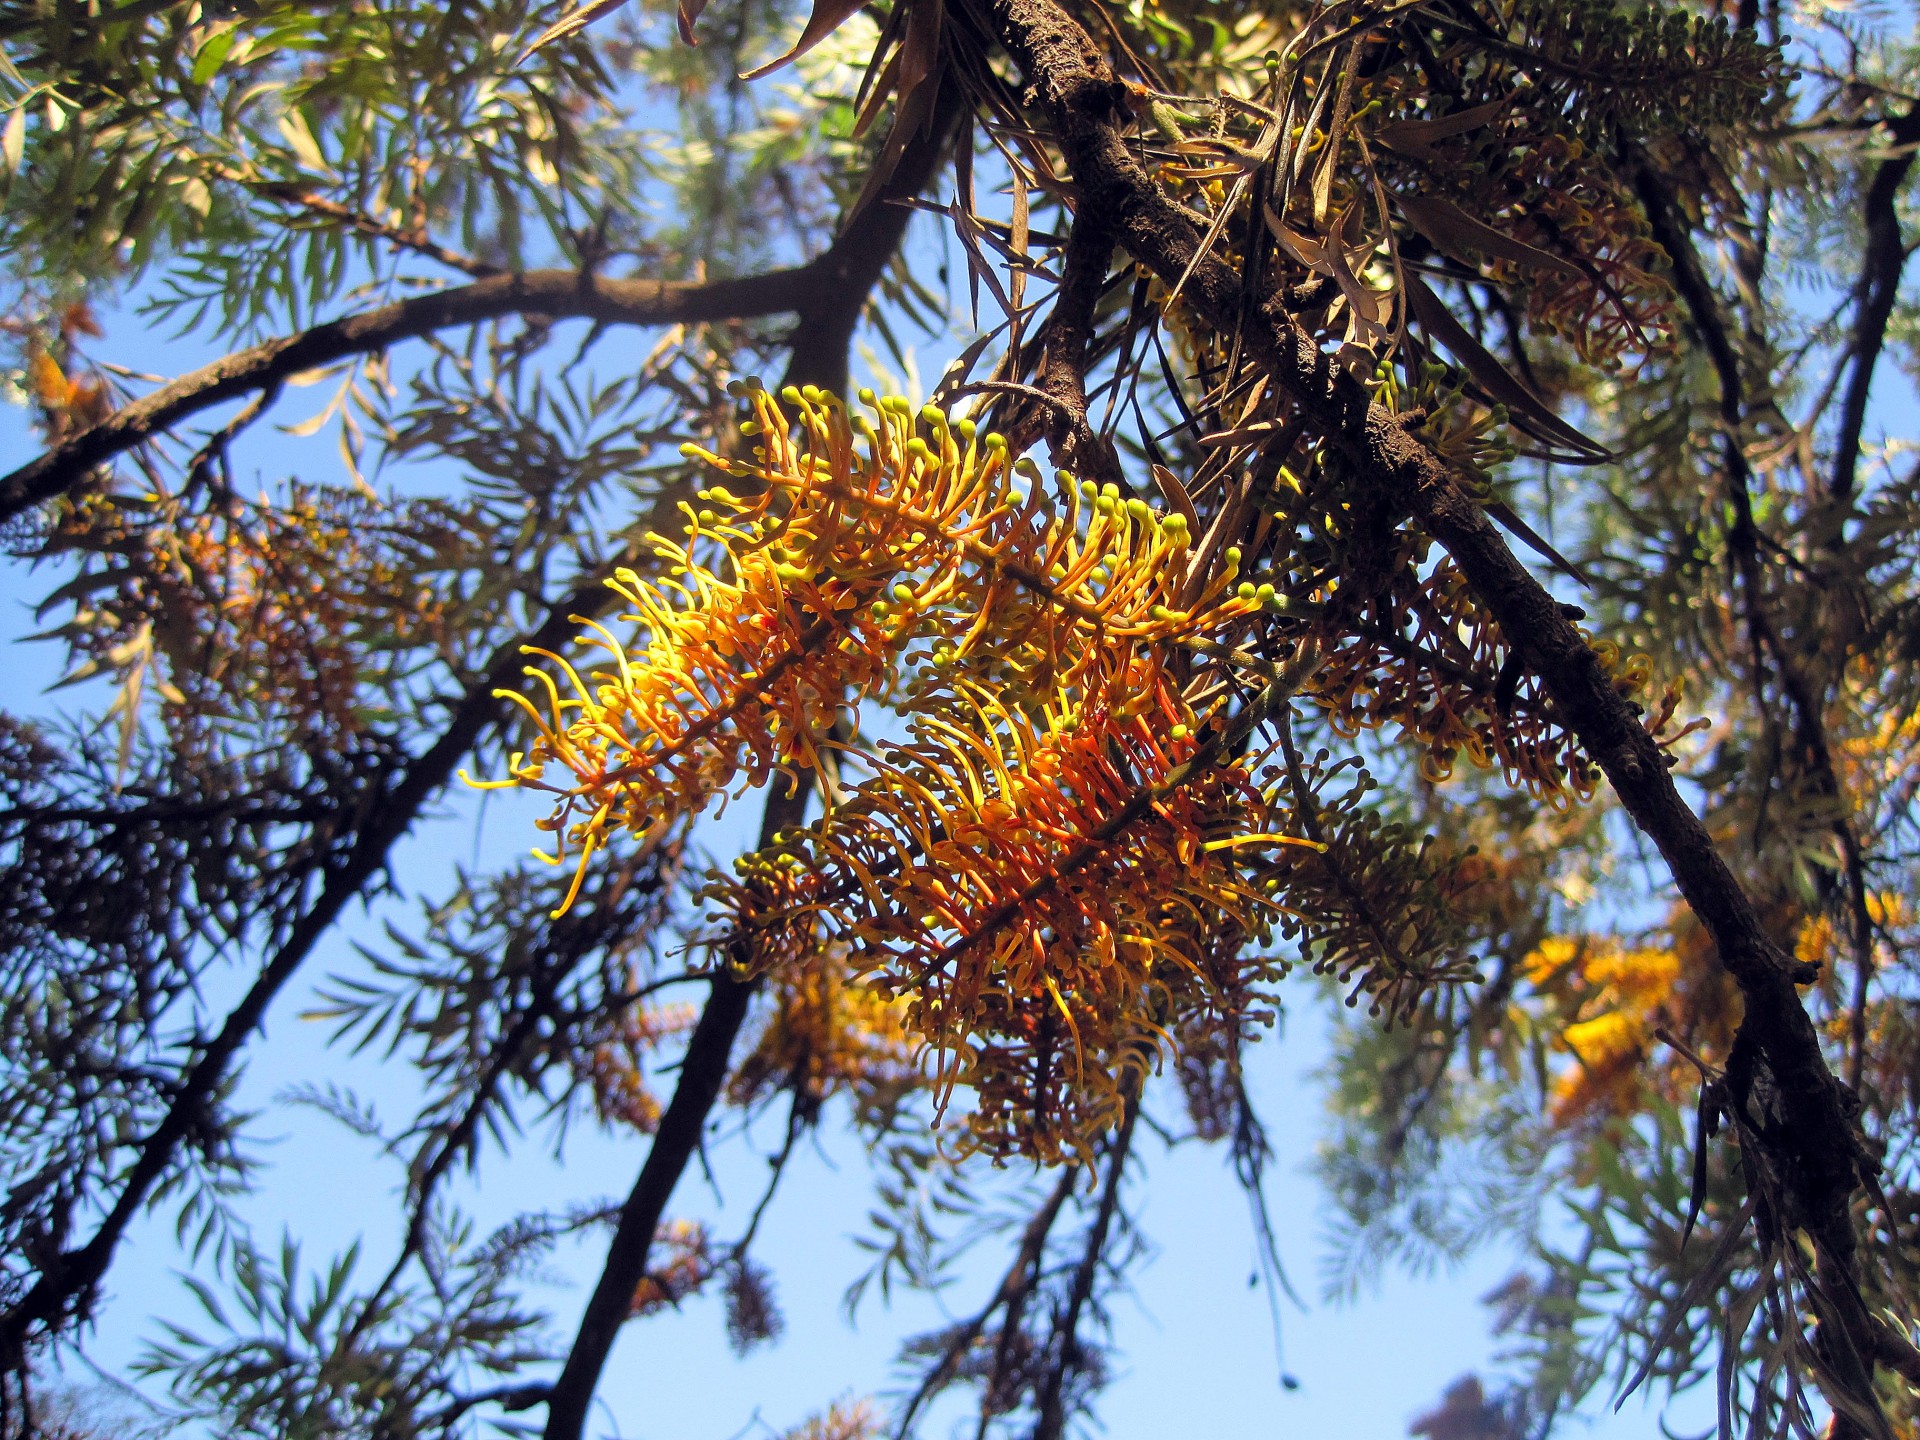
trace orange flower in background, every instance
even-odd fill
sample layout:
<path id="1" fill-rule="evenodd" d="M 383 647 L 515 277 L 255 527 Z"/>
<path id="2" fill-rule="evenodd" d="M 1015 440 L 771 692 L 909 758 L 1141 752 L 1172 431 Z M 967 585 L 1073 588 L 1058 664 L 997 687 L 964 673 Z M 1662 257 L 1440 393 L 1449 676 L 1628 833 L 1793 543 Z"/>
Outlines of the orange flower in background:
<path id="1" fill-rule="evenodd" d="M 778 1440 L 872 1440 L 885 1433 L 882 1417 L 869 1400 L 862 1399 L 851 1403 L 834 1402 L 825 1413 L 810 1417 L 799 1426 L 783 1433 Z"/>
<path id="2" fill-rule="evenodd" d="M 603 1122 L 623 1124 L 648 1135 L 654 1132 L 661 1114 L 660 1102 L 644 1078 L 643 1058 L 664 1042 L 688 1034 L 698 1017 L 698 1008 L 690 1004 L 666 1006 L 631 1005 L 622 1014 L 610 1034 L 580 1054 L 575 1061 L 576 1072 L 590 1085 L 597 1115 Z"/>
<path id="3" fill-rule="evenodd" d="M 1656 1064 L 1657 1030 L 1666 1028 L 1698 1052 L 1724 1055 L 1738 1018 L 1736 993 L 1691 916 L 1675 914 L 1665 944 L 1631 945 L 1613 936 L 1555 936 L 1543 942 L 1524 962 L 1525 977 L 1537 992 L 1558 1004 L 1563 1019 L 1553 1045 L 1572 1059 L 1553 1079 L 1548 1110 L 1556 1125 L 1630 1115 L 1642 1108 L 1653 1093 L 1674 1101 L 1691 1089 L 1698 1075 L 1689 1062 L 1672 1053 Z"/>
<path id="4" fill-rule="evenodd" d="M 441 638 L 450 606 L 431 579 L 417 572 L 421 534 L 439 518 L 432 502 L 385 502 L 358 488 L 293 486 L 279 503 L 227 500 L 210 510 L 193 510 L 180 498 L 81 495 L 64 503 L 48 542 L 49 553 L 78 555 L 86 567 L 70 620 L 59 630 L 76 656 L 71 680 L 102 672 L 119 675 L 130 721 L 144 682 L 181 715 L 201 719 L 269 718 L 297 732 L 320 728 L 345 735 L 362 731 L 391 697 L 385 693 L 412 649 Z"/>
<path id="5" fill-rule="evenodd" d="M 828 946 L 817 951 L 803 963 L 778 970 L 772 975 L 773 1008 L 729 1082 L 728 1097 L 734 1105 L 750 1105 L 777 1087 L 791 1090 L 810 1106 L 818 1106 L 843 1089 L 873 1095 L 884 1102 L 887 1092 L 915 1088 L 922 1080 L 915 1059 L 918 1044 L 907 1028 L 904 1005 L 852 977 L 844 948 Z"/>
<path id="6" fill-rule="evenodd" d="M 112 412 L 112 398 L 104 377 L 98 374 L 69 374 L 46 348 L 34 343 L 29 349 L 26 371 L 28 389 L 40 407 L 49 437 L 56 441 L 97 423 Z"/>

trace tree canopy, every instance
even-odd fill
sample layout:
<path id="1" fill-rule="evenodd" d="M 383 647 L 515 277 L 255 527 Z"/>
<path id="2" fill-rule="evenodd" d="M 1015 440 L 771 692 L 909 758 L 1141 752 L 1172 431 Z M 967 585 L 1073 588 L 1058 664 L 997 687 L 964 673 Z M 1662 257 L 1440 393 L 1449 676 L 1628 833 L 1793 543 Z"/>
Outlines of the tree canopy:
<path id="1" fill-rule="evenodd" d="M 1431 1438 L 1545 1436 L 1630 1390 L 1709 1395 L 1721 1435 L 1894 1439 L 1919 1425 L 1920 942 L 1920 470 L 1907 432 L 1920 314 L 1905 296 L 1920 62 L 1908 21 L 1874 4 L 1572 0 L 812 0 L 509 6 L 493 0 L 0 0 L 0 245 L 11 384 L 44 444 L 0 479 L 0 534 L 80 701 L 0 715 L 0 1164 L 0 1433 L 80 1434 L 52 1378 L 85 1348 L 137 1226 L 172 1225 L 204 1316 L 160 1329 L 133 1376 L 166 1420 L 229 1436 L 583 1436 L 615 1336 L 718 1290 L 737 1347 L 774 1341 L 781 1323 L 758 1227 L 798 1142 L 820 1125 L 853 1126 L 873 1157 L 872 1284 L 932 1287 L 970 1246 L 999 1276 L 942 1331 L 903 1338 L 898 1403 L 827 1404 L 794 1437 L 909 1436 L 970 1414 L 976 1433 L 1054 1439 L 1098 1420 L 1109 1315 L 1151 1175 L 1135 1137 L 1217 1146 L 1257 1202 L 1270 1153 L 1242 1059 L 1289 1006 L 1337 1015 L 1321 1167 L 1338 1289 L 1497 1237 L 1523 1259 L 1495 1298 L 1507 1353 L 1418 1423 Z M 259 1124 L 236 1090 L 267 1015 L 297 1004 L 327 1025 L 342 1066 L 289 1098 L 376 1142 L 393 1182 L 363 1195 L 366 1263 L 311 1264 L 244 1218 Z M 632 1189 L 609 1206 L 584 1189 L 490 1229 L 463 1218 L 448 1188 L 587 1124 L 632 1138 Z M 675 1206 L 719 1118 L 784 1116 L 767 1192 L 742 1235 L 710 1235 Z M 513 818 L 515 855 L 430 867 L 408 840 L 487 806 Z M 551 1314 L 530 1287 L 560 1242 L 598 1254 L 597 1280 Z M 341 1080 L 365 1056 L 385 1057 L 379 1106 Z M 369 906 L 381 939 L 330 940 Z M 751 803 L 742 852 L 711 852 Z"/>

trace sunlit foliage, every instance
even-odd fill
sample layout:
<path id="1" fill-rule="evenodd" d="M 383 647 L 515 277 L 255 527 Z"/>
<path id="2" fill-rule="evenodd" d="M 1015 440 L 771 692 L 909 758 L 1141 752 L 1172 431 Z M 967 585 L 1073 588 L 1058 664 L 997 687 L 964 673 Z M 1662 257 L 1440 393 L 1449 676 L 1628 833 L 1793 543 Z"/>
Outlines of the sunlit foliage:
<path id="1" fill-rule="evenodd" d="M 84 1430 L 89 1405 L 47 1382 L 115 1296 L 113 1264 L 150 1216 L 181 1235 L 193 1320 L 168 1311 L 135 1369 L 158 1414 L 228 1435 L 585 1435 L 614 1336 L 719 1310 L 735 1352 L 778 1341 L 787 1325 L 763 1224 L 808 1136 L 850 1125 L 874 1161 L 863 1296 L 981 1288 L 941 1329 L 907 1339 L 886 1405 L 825 1382 L 789 1440 L 857 1440 L 946 1426 L 1053 1440 L 1094 1418 L 1155 1145 L 1217 1143 L 1250 1196 L 1264 1284 L 1283 1286 L 1253 1043 L 1289 1012 L 1329 1014 L 1323 1278 L 1334 1296 L 1499 1241 L 1521 1258 L 1489 1303 L 1506 1348 L 1414 1422 L 1432 1440 L 1543 1438 L 1623 1389 L 1713 1411 L 1722 1434 L 1893 1440 L 1919 1420 L 1915 795 L 1920 789 L 1920 477 L 1900 425 L 1920 322 L 1901 296 L 1920 108 L 1906 23 L 1873 7 L 1459 0 L 1398 5 L 956 0 L 480 5 L 0 2 L 0 156 L 8 393 L 47 451 L 0 481 L 4 536 L 67 694 L 0 719 L 0 1162 L 0 1434 Z M 258 1108 L 344 1129 L 389 1163 L 395 1222 L 318 1265 L 261 1236 Z M 625 1198 L 577 1185 L 533 1213 L 493 1213 L 488 1168 L 560 1148 L 582 1126 L 635 1150 Z M 698 1211 L 683 1178 L 709 1146 L 758 1144 L 779 1131 L 745 1225 Z M 296 1011 L 325 1030 L 329 1069 L 265 1098 L 246 1079 L 257 1034 Z M 583 1254 L 597 1275 L 580 1316 L 541 1314 L 535 1288 Z"/>

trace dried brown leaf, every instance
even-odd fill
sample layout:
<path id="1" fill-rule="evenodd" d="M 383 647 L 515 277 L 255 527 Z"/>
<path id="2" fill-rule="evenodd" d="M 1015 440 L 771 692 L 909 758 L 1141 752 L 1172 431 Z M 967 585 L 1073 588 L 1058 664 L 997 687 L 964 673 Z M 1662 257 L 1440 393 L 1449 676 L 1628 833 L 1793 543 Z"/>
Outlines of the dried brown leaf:
<path id="1" fill-rule="evenodd" d="M 817 0 L 800 36 L 792 48 L 777 58 L 742 75 L 745 80 L 757 79 L 785 66 L 816 46 L 863 7 L 864 0 Z"/>
<path id="2" fill-rule="evenodd" d="M 522 52 L 520 58 L 522 62 L 538 50 L 555 41 L 575 33 L 624 4 L 627 0 L 589 0 L 589 3 L 575 7 L 537 36 Z M 682 34 L 691 40 L 689 29 L 691 22 L 685 15 L 685 4 L 683 3 Z M 695 15 L 704 5 L 704 0 L 685 0 L 695 6 Z"/>
<path id="3" fill-rule="evenodd" d="M 1480 128 L 1495 119 L 1507 108 L 1509 101 L 1502 99 L 1475 106 L 1449 115 L 1420 120 L 1404 120 L 1377 127 L 1372 133 L 1373 139 L 1400 154 L 1433 162 L 1441 157 L 1430 148 L 1432 142 Z"/>

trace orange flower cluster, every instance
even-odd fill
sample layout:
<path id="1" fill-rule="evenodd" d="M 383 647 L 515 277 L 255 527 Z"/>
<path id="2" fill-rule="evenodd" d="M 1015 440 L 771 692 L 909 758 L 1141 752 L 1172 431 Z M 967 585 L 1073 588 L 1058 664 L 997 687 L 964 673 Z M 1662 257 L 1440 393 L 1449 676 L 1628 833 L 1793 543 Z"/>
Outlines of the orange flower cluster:
<path id="1" fill-rule="evenodd" d="M 836 947 L 879 1006 L 898 996 L 906 1028 L 935 1054 L 942 1102 L 962 1082 L 980 1094 L 970 1139 L 997 1152 L 1079 1145 L 1109 1121 L 1170 1030 L 1242 1008 L 1214 991 L 1214 933 L 1261 934 L 1266 903 L 1235 871 L 1235 849 L 1274 842 L 1246 761 L 1221 763 L 1214 729 L 1227 707 L 1215 678 L 1198 713 L 1187 644 L 1212 648 L 1267 604 L 1257 587 L 1233 587 L 1237 554 L 1207 578 L 1192 574 L 1186 521 L 1069 478 L 1052 498 L 998 437 L 896 400 L 872 401 L 856 416 L 818 390 L 773 396 L 747 388 L 760 448 L 746 462 L 695 452 L 753 492 L 702 491 L 684 544 L 655 539 L 669 575 L 653 583 L 625 573 L 615 582 L 640 630 L 631 646 L 592 626 L 610 665 L 586 678 L 555 656 L 569 692 L 538 670 L 547 705 L 524 701 L 538 734 L 503 782 L 556 796 L 546 827 L 585 864 L 617 829 L 640 835 L 735 788 L 799 766 L 819 774 L 827 815 L 743 864 L 743 878 L 711 892 L 736 923 L 728 948 L 792 992 L 777 1051 L 807 1043 L 805 973 Z M 829 735 L 853 698 L 886 699 L 910 718 L 910 739 L 869 749 Z M 850 765 L 873 773 L 848 789 Z"/>
<path id="2" fill-rule="evenodd" d="M 434 639 L 447 605 L 408 563 L 419 516 L 355 490 L 301 486 L 278 504 L 232 502 L 210 511 L 188 512 L 177 502 L 85 496 L 68 509 L 51 541 L 51 549 L 99 556 L 99 570 L 74 591 L 87 597 L 67 629 L 98 668 L 136 671 L 156 656 L 166 663 L 156 689 L 172 704 L 195 716 L 265 715 L 297 727 L 313 724 L 351 733 L 367 723 L 369 671 L 389 657 Z"/>
<path id="3" fill-rule="evenodd" d="M 49 438 L 57 441 L 99 422 L 112 412 L 112 396 L 103 376 L 96 374 L 69 375 L 49 351 L 43 348 L 32 348 L 26 369 L 30 389 L 40 408 Z"/>
<path id="4" fill-rule="evenodd" d="M 904 1001 L 908 1025 L 936 1054 L 936 1094 L 943 1105 L 956 1085 L 974 1092 L 967 1144 L 994 1153 L 1059 1154 L 1110 1126 L 1165 1044 L 1176 1050 L 1216 1026 L 1240 1024 L 1249 987 L 1276 976 L 1277 967 L 1219 965 L 1214 940 L 1225 931 L 1240 941 L 1268 933 L 1273 905 L 1234 852 L 1289 841 L 1262 831 L 1275 812 L 1242 762 L 1226 764 L 1203 752 L 1211 736 L 1149 654 L 1118 646 L 1089 682 L 1070 722 L 1036 723 L 989 682 L 968 674 L 933 676 L 919 686 L 909 740 L 878 747 L 875 779 L 818 823 L 741 862 L 743 884 L 722 895 L 757 954 L 803 954 L 820 932 L 845 945 L 875 988 Z"/>

